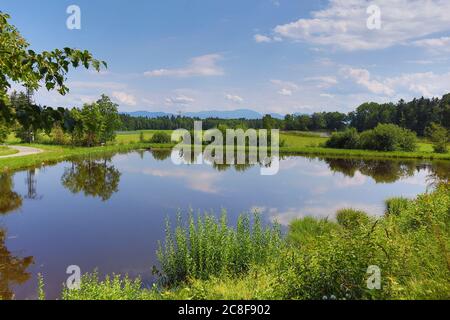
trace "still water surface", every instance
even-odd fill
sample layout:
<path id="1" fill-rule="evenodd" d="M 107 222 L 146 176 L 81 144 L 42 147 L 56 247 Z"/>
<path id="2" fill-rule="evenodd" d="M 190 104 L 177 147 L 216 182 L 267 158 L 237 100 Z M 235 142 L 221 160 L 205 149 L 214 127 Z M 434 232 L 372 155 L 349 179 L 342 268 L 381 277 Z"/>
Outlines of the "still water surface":
<path id="1" fill-rule="evenodd" d="M 114 155 L 106 158 L 85 158 L 12 174 L 0 174 L 0 298 L 32 299 L 37 297 L 37 274 L 42 273 L 45 279 L 47 298 L 58 299 L 63 282 L 67 279 L 66 268 L 71 265 L 78 265 L 84 273 L 98 268 L 100 274 L 119 273 L 142 277 L 144 281 L 152 282 L 151 267 L 157 264 L 155 253 L 158 241 L 164 238 L 165 219 L 174 217 L 179 210 L 210 211 L 218 213 L 224 208 L 228 211 L 230 221 L 234 221 L 240 213 L 260 210 L 266 223 L 275 220 L 285 226 L 293 219 L 308 216 L 333 218 L 338 209 L 348 207 L 363 209 L 374 215 L 383 215 L 384 199 L 395 196 L 412 197 L 429 189 L 436 177 L 447 178 L 450 174 L 450 162 L 399 161 L 324 159 L 301 157 L 287 157 L 280 160 L 280 172 L 273 176 L 261 176 L 259 166 L 226 166 L 190 165 L 175 166 L 170 159 L 170 152 L 145 151 Z"/>

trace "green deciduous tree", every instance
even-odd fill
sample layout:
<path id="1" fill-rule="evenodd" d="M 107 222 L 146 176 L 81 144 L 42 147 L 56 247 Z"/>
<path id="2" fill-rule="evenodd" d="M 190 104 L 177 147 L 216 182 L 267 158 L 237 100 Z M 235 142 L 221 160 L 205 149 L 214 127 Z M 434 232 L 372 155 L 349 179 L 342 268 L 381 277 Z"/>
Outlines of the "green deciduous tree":
<path id="1" fill-rule="evenodd" d="M 48 90 L 56 89 L 60 93 L 64 95 L 69 90 L 65 84 L 66 76 L 70 67 L 84 66 L 86 68 L 92 67 L 98 71 L 101 65 L 107 66 L 105 62 L 94 59 L 90 52 L 70 48 L 56 49 L 52 51 L 45 51 L 41 53 L 37 53 L 29 48 L 29 44 L 15 27 L 8 22 L 10 17 L 7 13 L 0 12 L 0 99 L 5 99 L 11 82 L 15 82 L 33 90 L 37 90 L 43 82 Z"/>
<path id="2" fill-rule="evenodd" d="M 83 125 L 83 129 L 85 136 L 85 141 L 86 145 L 90 147 L 98 144 L 102 135 L 104 128 L 104 123 L 102 115 L 100 111 L 100 107 L 96 102 L 91 104 L 85 104 L 81 110 L 81 117 Z"/>
<path id="3" fill-rule="evenodd" d="M 13 109 L 6 93 L 14 82 L 32 91 L 39 89 L 42 84 L 49 90 L 57 90 L 62 96 L 70 90 L 65 84 L 70 67 L 76 68 L 80 66 L 87 68 L 93 67 L 98 72 L 102 66 L 107 67 L 105 62 L 94 59 L 90 52 L 70 48 L 56 49 L 52 51 L 45 51 L 38 53 L 30 49 L 30 45 L 22 36 L 15 26 L 9 23 L 10 15 L 0 11 L 0 126 L 4 129 L 0 130 L 5 133 L 5 128 L 11 126 L 16 115 L 23 130 L 19 133 L 24 140 L 30 142 L 35 138 L 37 130 L 42 126 L 49 132 L 53 126 L 48 123 L 49 118 L 41 118 L 41 110 L 28 99 L 27 103 L 20 102 L 18 113 Z"/>
<path id="4" fill-rule="evenodd" d="M 100 142 L 104 143 L 115 140 L 116 134 L 116 130 L 118 130 L 121 125 L 121 122 L 118 111 L 118 105 L 112 102 L 108 96 L 102 95 L 100 99 L 96 102 L 98 106 L 99 110 L 102 117 L 103 126 L 102 130 L 100 134 Z"/>
<path id="5" fill-rule="evenodd" d="M 425 129 L 425 133 L 428 138 L 433 142 L 433 147 L 435 152 L 440 153 L 445 153 L 448 151 L 449 133 L 447 129 L 440 125 L 436 123 L 432 123 Z"/>

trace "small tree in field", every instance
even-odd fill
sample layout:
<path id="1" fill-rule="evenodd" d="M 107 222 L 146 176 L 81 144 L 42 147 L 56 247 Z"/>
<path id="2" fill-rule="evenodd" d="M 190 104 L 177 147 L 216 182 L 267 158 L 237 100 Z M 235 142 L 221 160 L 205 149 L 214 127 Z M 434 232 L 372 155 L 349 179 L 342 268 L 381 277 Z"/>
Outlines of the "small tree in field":
<path id="1" fill-rule="evenodd" d="M 96 102 L 102 117 L 103 125 L 102 130 L 99 137 L 101 142 L 104 143 L 115 140 L 116 135 L 116 131 L 120 127 L 121 123 L 118 111 L 118 105 L 112 102 L 108 96 L 102 95 L 100 99 Z"/>
<path id="2" fill-rule="evenodd" d="M 438 153 L 446 153 L 448 150 L 449 133 L 447 129 L 440 125 L 436 123 L 432 123 L 425 129 L 425 134 L 430 140 L 433 144 L 434 151 Z"/>
<path id="3" fill-rule="evenodd" d="M 55 124 L 53 128 L 50 135 L 54 144 L 60 145 L 64 145 L 67 144 L 67 140 L 65 134 L 63 130 L 59 124 Z"/>
<path id="4" fill-rule="evenodd" d="M 102 114 L 99 107 L 98 103 L 93 103 L 91 104 L 85 104 L 81 111 L 81 116 L 85 137 L 85 144 L 89 147 L 91 147 L 99 144 L 102 135 L 104 131 L 104 122 Z"/>

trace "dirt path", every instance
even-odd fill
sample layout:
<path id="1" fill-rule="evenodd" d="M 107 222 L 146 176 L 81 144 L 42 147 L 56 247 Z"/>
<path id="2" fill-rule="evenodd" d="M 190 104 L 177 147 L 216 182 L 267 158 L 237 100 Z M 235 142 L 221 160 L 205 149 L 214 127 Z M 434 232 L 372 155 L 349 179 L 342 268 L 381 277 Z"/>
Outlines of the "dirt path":
<path id="1" fill-rule="evenodd" d="M 0 156 L 0 159 L 16 157 L 20 157 L 30 155 L 41 153 L 43 152 L 43 150 L 36 148 L 20 146 L 7 146 L 7 147 L 18 151 L 18 153 L 12 154 L 10 155 Z"/>

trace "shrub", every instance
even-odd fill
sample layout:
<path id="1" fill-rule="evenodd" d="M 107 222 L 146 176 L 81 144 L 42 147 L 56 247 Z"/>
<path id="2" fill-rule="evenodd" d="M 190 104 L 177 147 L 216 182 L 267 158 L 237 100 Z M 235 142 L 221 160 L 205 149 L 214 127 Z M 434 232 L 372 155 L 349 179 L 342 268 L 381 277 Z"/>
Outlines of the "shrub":
<path id="1" fill-rule="evenodd" d="M 360 138 L 358 133 L 356 129 L 354 128 L 349 128 L 342 132 L 338 132 L 333 134 L 330 139 L 326 142 L 326 147 L 330 148 L 349 149 L 357 149 L 359 146 L 359 142 Z"/>
<path id="2" fill-rule="evenodd" d="M 273 300 L 281 298 L 276 289 L 276 281 L 279 281 L 270 270 L 264 266 L 252 266 L 249 272 L 244 277 L 238 277 L 226 275 L 218 277 L 212 277 L 206 280 L 192 279 L 179 289 L 172 291 L 166 291 L 162 293 L 165 299 L 176 300 Z"/>
<path id="3" fill-rule="evenodd" d="M 411 200 L 404 198 L 398 197 L 396 198 L 391 198 L 385 201 L 386 209 L 386 214 L 389 215 L 398 215 L 406 209 L 410 201 Z"/>
<path id="4" fill-rule="evenodd" d="M 436 123 L 433 123 L 425 129 L 425 134 L 430 140 L 433 144 L 434 151 L 438 153 L 446 153 L 448 150 L 449 133 L 448 133 L 447 129 Z"/>
<path id="5" fill-rule="evenodd" d="M 135 300 L 154 299 L 158 296 L 152 291 L 142 289 L 142 283 L 140 279 L 131 280 L 127 276 L 123 277 L 118 275 L 108 276 L 103 280 L 100 280 L 96 271 L 91 274 L 86 274 L 82 276 L 79 289 L 75 290 L 71 290 L 66 287 L 64 287 L 62 295 L 63 300 Z"/>
<path id="6" fill-rule="evenodd" d="M 367 213 L 363 211 L 351 209 L 343 209 L 338 211 L 336 217 L 338 224 L 346 229 L 354 229 L 367 224 L 370 221 Z"/>
<path id="7" fill-rule="evenodd" d="M 414 151 L 416 147 L 417 138 L 415 133 L 411 131 L 392 124 L 379 124 L 376 128 L 363 132 L 360 137 L 360 148 L 369 150 L 386 151 Z"/>
<path id="8" fill-rule="evenodd" d="M 151 141 L 151 143 L 160 144 L 166 144 L 171 143 L 171 136 L 168 134 L 164 132 L 157 132 L 152 136 Z"/>
<path id="9" fill-rule="evenodd" d="M 293 244 L 300 245 L 306 245 L 311 242 L 317 241 L 319 237 L 327 236 L 334 230 L 338 228 L 337 224 L 329 221 L 325 219 L 318 219 L 311 217 L 305 217 L 305 218 L 292 221 L 289 226 L 288 241 Z"/>
<path id="10" fill-rule="evenodd" d="M 191 213 L 186 225 L 178 215 L 177 224 L 173 232 L 168 221 L 166 228 L 166 238 L 164 248 L 160 245 L 157 254 L 163 273 L 163 283 L 172 284 L 183 282 L 190 278 L 207 279 L 212 276 L 219 276 L 224 274 L 239 275 L 248 271 L 251 265 L 263 263 L 276 253 L 280 246 L 281 240 L 279 226 L 275 225 L 271 228 L 262 228 L 260 217 L 256 212 L 252 222 L 249 215 L 241 215 L 238 219 L 236 228 L 228 227 L 226 212 L 224 211 L 219 221 L 212 214 L 206 214 L 198 217 L 196 223 Z"/>
<path id="11" fill-rule="evenodd" d="M 273 270 L 277 270 L 278 284 L 276 292 L 284 299 L 448 299 L 450 290 L 450 268 L 449 261 L 450 221 L 448 217 L 450 205 L 449 185 L 440 185 L 434 193 L 421 195 L 394 214 L 381 218 L 374 223 L 360 224 L 360 228 L 347 228 L 330 232 L 329 236 L 320 238 L 310 246 L 286 251 L 284 257 L 277 258 L 278 264 Z M 382 271 L 381 290 L 368 290 L 367 285 L 367 268 L 371 265 L 378 266 Z M 367 220 L 364 214 L 346 211 L 341 217 L 352 217 L 349 221 Z M 348 226 L 347 219 L 340 223 Z"/>
<path id="12" fill-rule="evenodd" d="M 64 145 L 68 143 L 68 141 L 65 134 L 63 130 L 60 125 L 55 125 L 52 130 L 50 135 L 53 143 L 59 145 Z"/>
<path id="13" fill-rule="evenodd" d="M 322 237 L 307 247 L 302 247 L 298 250 L 292 249 L 285 251 L 283 256 L 279 257 L 273 271 L 278 279 L 275 292 L 284 299 L 316 300 L 321 299 L 335 300 L 350 299 L 370 299 L 374 294 L 379 298 L 388 296 L 388 292 L 383 290 L 368 291 L 367 286 L 367 270 L 369 265 L 378 265 L 385 273 L 385 267 L 387 263 L 387 259 L 382 250 L 377 246 L 376 237 L 370 230 L 371 225 L 351 230 L 332 231 L 327 237 Z"/>
<path id="14" fill-rule="evenodd" d="M 42 274 L 39 273 L 37 276 L 38 278 L 38 300 L 42 301 L 46 300 L 45 287 L 44 283 L 44 279 L 42 275 Z"/>

